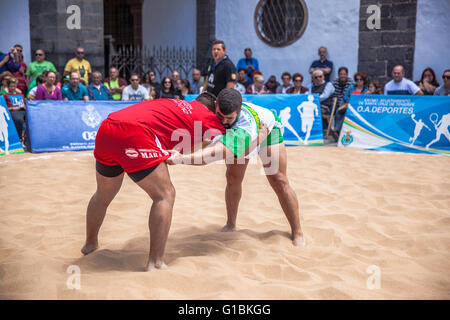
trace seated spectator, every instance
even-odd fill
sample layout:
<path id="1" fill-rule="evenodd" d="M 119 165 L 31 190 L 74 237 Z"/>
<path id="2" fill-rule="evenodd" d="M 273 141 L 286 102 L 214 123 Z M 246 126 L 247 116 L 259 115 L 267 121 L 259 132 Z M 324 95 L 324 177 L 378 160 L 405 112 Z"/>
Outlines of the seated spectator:
<path id="1" fill-rule="evenodd" d="M 308 90 L 312 93 L 319 94 L 319 98 L 321 106 L 321 111 L 323 120 L 326 120 L 326 116 L 331 114 L 332 102 L 332 94 L 334 93 L 335 89 L 331 82 L 326 82 L 325 79 L 324 72 L 321 70 L 317 70 L 312 73 L 312 83 L 307 86 Z M 323 128 L 324 130 L 328 128 L 328 121 L 323 121 Z"/>
<path id="2" fill-rule="evenodd" d="M 8 93 L 8 84 L 10 79 L 14 78 L 11 72 L 7 71 L 0 74 L 1 87 L 0 88 L 0 95 L 3 94 Z"/>
<path id="3" fill-rule="evenodd" d="M 348 77 L 348 69 L 345 67 L 340 67 L 338 71 L 338 79 L 334 81 L 333 82 L 333 86 L 335 87 L 335 91 L 333 95 L 333 97 L 337 97 L 337 102 L 336 106 L 339 107 L 343 102 L 343 98 L 345 93 L 349 86 L 353 84 L 353 80 L 352 79 Z"/>
<path id="4" fill-rule="evenodd" d="M 232 79 L 234 79 L 235 86 L 234 89 L 235 89 L 242 95 L 246 93 L 246 89 L 244 85 L 238 82 L 238 78 L 237 74 L 234 74 L 234 76 L 232 76 Z M 245 78 L 245 75 L 244 76 Z"/>
<path id="5" fill-rule="evenodd" d="M 136 74 L 132 74 L 130 78 L 130 82 L 131 84 L 126 87 L 125 88 L 122 92 L 122 101 L 142 101 L 149 100 L 149 92 L 144 86 L 140 85 L 140 79 L 138 75 Z"/>
<path id="6" fill-rule="evenodd" d="M 190 83 L 192 92 L 194 94 L 200 94 L 204 84 L 204 77 L 201 76 L 201 73 L 199 69 L 193 69 L 192 74 L 192 79 Z"/>
<path id="7" fill-rule="evenodd" d="M 80 77 L 78 73 L 79 72 L 72 72 L 70 75 L 70 80 L 68 84 L 67 84 L 61 89 L 62 95 L 63 100 L 68 101 L 73 101 L 80 100 L 89 101 L 89 95 L 86 86 L 82 85 L 80 82 Z"/>
<path id="8" fill-rule="evenodd" d="M 142 84 L 148 91 L 150 96 L 152 91 L 153 89 L 153 94 L 154 94 L 160 90 L 161 86 L 157 81 L 156 83 L 156 73 L 152 70 L 151 70 L 144 74 L 144 78 L 143 79 L 144 83 Z"/>
<path id="9" fill-rule="evenodd" d="M 28 67 L 26 73 L 27 78 L 28 90 L 30 90 L 31 84 L 32 82 L 36 80 L 36 78 L 44 72 L 44 71 L 49 70 L 56 72 L 57 71 L 55 67 L 52 62 L 44 60 L 46 59 L 46 57 L 45 52 L 41 49 L 37 49 L 35 53 L 36 61 L 31 62 Z"/>
<path id="10" fill-rule="evenodd" d="M 280 84 L 277 81 L 275 76 L 273 75 L 271 75 L 265 85 L 267 89 L 268 93 L 276 93 L 277 88 Z"/>
<path id="11" fill-rule="evenodd" d="M 4 98 L 9 110 L 16 128 L 18 134 L 21 141 L 23 141 L 25 132 L 26 114 L 26 110 L 25 97 L 17 90 L 17 86 L 18 80 L 12 76 L 7 82 L 8 89 L 8 93 L 3 95 Z"/>
<path id="12" fill-rule="evenodd" d="M 149 95 L 150 99 L 148 100 L 152 100 L 157 99 L 156 96 L 156 90 L 152 85 L 149 89 Z"/>
<path id="13" fill-rule="evenodd" d="M 398 65 L 393 68 L 392 75 L 393 79 L 386 84 L 384 88 L 384 95 L 423 95 L 422 90 L 412 81 L 403 77 L 405 74 L 403 66 Z"/>
<path id="14" fill-rule="evenodd" d="M 180 99 L 184 99 L 185 96 L 192 93 L 189 81 L 187 79 L 183 78 L 177 81 L 178 90 L 179 90 L 181 95 Z"/>
<path id="15" fill-rule="evenodd" d="M 344 103 L 348 103 L 350 100 L 351 95 L 356 94 L 365 94 L 368 90 L 368 77 L 366 73 L 362 72 L 359 72 L 355 73 L 354 78 L 355 83 L 350 86 L 349 87 L 346 91 L 344 95 L 343 100 Z"/>
<path id="16" fill-rule="evenodd" d="M 249 86 L 246 91 L 246 94 L 264 94 L 269 93 L 269 92 L 264 84 L 264 78 L 261 74 L 257 74 L 253 77 L 253 81 L 254 83 Z"/>
<path id="17" fill-rule="evenodd" d="M 239 83 L 245 87 L 246 90 L 252 83 L 252 81 L 250 77 L 246 75 L 245 69 L 238 69 L 238 76 L 237 83 Z"/>
<path id="18" fill-rule="evenodd" d="M 159 94 L 158 93 L 162 87 L 160 83 L 158 81 L 157 83 L 156 75 L 155 71 L 152 70 L 148 72 L 150 79 L 151 86 L 155 89 L 154 92 L 156 94 L 155 99 L 159 98 L 157 94 Z"/>
<path id="19" fill-rule="evenodd" d="M 372 80 L 371 82 L 370 80 L 368 87 L 368 92 L 367 90 L 366 94 L 375 94 L 379 95 L 383 94 L 383 90 L 381 84 L 376 80 Z"/>
<path id="20" fill-rule="evenodd" d="M 257 59 L 252 57 L 252 50 L 249 48 L 245 48 L 244 51 L 244 55 L 245 57 L 240 59 L 237 64 L 236 67 L 237 70 L 242 69 L 244 69 L 248 77 L 252 77 L 253 72 L 261 70 L 259 68 L 259 63 Z"/>
<path id="21" fill-rule="evenodd" d="M 158 95 L 160 99 L 161 98 L 178 99 L 179 99 L 181 94 L 179 91 L 174 88 L 172 81 L 170 77 L 167 76 L 163 78 L 161 83 L 162 87 Z"/>
<path id="22" fill-rule="evenodd" d="M 303 79 L 303 75 L 299 73 L 295 73 L 293 76 L 293 80 L 294 86 L 293 86 L 286 90 L 286 93 L 289 94 L 303 94 L 308 92 L 308 88 L 302 86 Z"/>
<path id="23" fill-rule="evenodd" d="M 181 78 L 180 74 L 177 70 L 173 70 L 172 73 L 172 77 L 171 79 L 173 83 L 174 88 L 177 89 L 178 89 L 178 80 L 182 79 Z"/>
<path id="24" fill-rule="evenodd" d="M 36 82 L 37 86 L 36 86 L 30 90 L 29 91 L 27 96 L 27 100 L 35 100 L 37 88 L 41 85 L 45 83 L 45 77 L 41 75 L 37 77 Z"/>
<path id="25" fill-rule="evenodd" d="M 276 93 L 287 93 L 287 90 L 292 87 L 291 80 L 291 74 L 288 72 L 283 72 L 282 77 L 281 75 L 282 81 L 282 85 L 278 86 L 277 89 Z"/>
<path id="26" fill-rule="evenodd" d="M 55 84 L 56 80 L 56 76 L 55 72 L 51 71 L 49 71 L 45 80 L 44 84 L 38 86 L 36 91 L 35 100 L 62 100 L 62 95 L 61 91 Z"/>
<path id="27" fill-rule="evenodd" d="M 27 81 L 26 76 L 27 66 L 25 62 L 24 63 L 23 52 L 23 48 L 20 44 L 16 44 L 14 47 L 16 50 L 18 57 L 20 66 L 19 70 L 12 74 L 17 80 L 18 78 L 18 83 L 17 88 L 21 90 L 23 93 L 27 92 Z"/>
<path id="28" fill-rule="evenodd" d="M 422 80 L 415 82 L 425 95 L 433 95 L 437 87 L 439 87 L 439 83 L 437 81 L 435 73 L 433 69 L 429 67 L 424 70 L 421 77 L 421 79 Z"/>
<path id="29" fill-rule="evenodd" d="M 88 88 L 89 99 L 92 100 L 113 100 L 112 95 L 112 94 L 106 86 L 101 82 L 102 80 L 102 76 L 101 72 L 95 70 L 92 74 L 92 81 Z"/>
<path id="30" fill-rule="evenodd" d="M 325 81 L 328 82 L 330 81 L 330 77 L 333 69 L 333 62 L 327 60 L 327 48 L 322 46 L 318 50 L 318 54 L 320 58 L 321 59 L 313 61 L 308 72 L 312 75 L 314 71 L 318 70 L 322 71 L 325 77 Z"/>
<path id="31" fill-rule="evenodd" d="M 19 53 L 18 53 L 16 48 L 10 48 L 9 52 L 7 53 L 0 52 L 0 74 L 1 74 L 7 71 L 11 73 L 11 74 L 16 72 L 20 69 L 21 65 L 20 64 Z"/>
<path id="32" fill-rule="evenodd" d="M 35 79 L 29 84 L 28 89 L 28 93 L 35 88 L 37 89 L 38 84 L 37 83 L 36 79 Z M 51 70 L 46 70 L 44 71 L 43 71 L 41 75 L 44 79 L 44 83 L 48 74 Z"/>
<path id="33" fill-rule="evenodd" d="M 435 90 L 434 95 L 445 96 L 450 96 L 450 69 L 448 69 L 444 71 L 442 78 L 443 78 L 444 84 L 439 87 Z"/>
<path id="34" fill-rule="evenodd" d="M 127 81 L 119 76 L 119 72 L 117 68 L 113 67 L 111 67 L 109 71 L 109 77 L 105 78 L 103 82 L 107 89 L 111 92 L 113 96 L 113 100 L 120 101 L 122 97 L 122 93 L 123 89 L 127 86 Z"/>

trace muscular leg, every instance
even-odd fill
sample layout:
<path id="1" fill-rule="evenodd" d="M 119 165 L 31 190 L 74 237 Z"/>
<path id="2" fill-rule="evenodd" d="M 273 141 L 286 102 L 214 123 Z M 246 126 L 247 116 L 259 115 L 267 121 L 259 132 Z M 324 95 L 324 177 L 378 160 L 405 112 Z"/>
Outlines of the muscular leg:
<path id="1" fill-rule="evenodd" d="M 112 178 L 103 176 L 97 172 L 96 175 L 97 185 L 97 189 L 93 196 L 92 196 L 88 205 L 86 217 L 86 240 L 85 244 L 81 250 L 82 253 L 86 255 L 94 251 L 98 248 L 98 233 L 109 205 L 119 191 L 122 184 L 124 174 L 123 173 L 118 176 Z"/>
<path id="2" fill-rule="evenodd" d="M 242 182 L 244 178 L 245 172 L 248 165 L 248 161 L 246 161 L 245 164 L 227 164 L 227 169 L 226 174 L 227 184 L 225 192 L 225 197 L 227 213 L 227 221 L 226 225 L 222 228 L 222 232 L 234 231 L 236 227 L 236 220 L 239 204 L 242 194 Z"/>
<path id="3" fill-rule="evenodd" d="M 283 142 L 282 144 L 271 145 L 264 148 L 260 151 L 260 154 L 268 181 L 275 192 L 279 200 L 281 206 L 291 227 L 292 240 L 294 245 L 300 245 L 304 246 L 305 244 L 300 224 L 299 213 L 299 206 L 296 194 L 292 187 L 290 185 L 286 174 L 287 168 L 287 159 L 286 148 Z"/>
<path id="4" fill-rule="evenodd" d="M 152 199 L 153 203 L 150 212 L 149 220 L 150 238 L 150 250 L 146 271 L 151 271 L 156 269 L 167 268 L 163 261 L 163 257 L 166 244 L 171 223 L 173 207 L 175 199 L 175 189 L 171 182 L 166 163 L 163 162 L 149 175 L 137 183 Z"/>

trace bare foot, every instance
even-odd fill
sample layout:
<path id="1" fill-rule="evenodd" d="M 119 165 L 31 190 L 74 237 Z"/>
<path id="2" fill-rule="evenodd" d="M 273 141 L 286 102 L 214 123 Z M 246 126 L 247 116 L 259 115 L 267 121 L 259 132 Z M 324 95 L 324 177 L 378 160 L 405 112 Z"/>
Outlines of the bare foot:
<path id="1" fill-rule="evenodd" d="M 146 270 L 144 271 L 149 272 L 159 270 L 164 270 L 168 268 L 166 264 L 162 261 L 156 261 L 158 262 L 150 261 L 149 261 L 146 267 Z"/>
<path id="2" fill-rule="evenodd" d="M 232 225 L 228 225 L 228 224 L 224 226 L 221 230 L 221 232 L 232 232 L 236 231 L 236 226 Z"/>
<path id="3" fill-rule="evenodd" d="M 98 244 L 97 242 L 95 243 L 86 243 L 81 250 L 81 252 L 85 255 L 86 255 L 94 251 L 98 248 Z"/>
<path id="4" fill-rule="evenodd" d="M 297 234 L 292 237 L 292 242 L 294 246 L 304 247 L 306 246 L 306 242 L 302 234 Z"/>

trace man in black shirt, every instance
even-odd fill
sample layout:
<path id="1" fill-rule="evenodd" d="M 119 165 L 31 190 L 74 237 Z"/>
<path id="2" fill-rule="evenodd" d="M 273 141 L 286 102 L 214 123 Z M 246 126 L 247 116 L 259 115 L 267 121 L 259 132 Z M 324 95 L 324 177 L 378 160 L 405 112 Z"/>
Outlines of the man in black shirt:
<path id="1" fill-rule="evenodd" d="M 231 60 L 227 56 L 224 42 L 220 40 L 214 40 L 212 47 L 212 54 L 214 61 L 209 67 L 207 77 L 204 84 L 204 90 L 213 94 L 217 96 L 222 89 L 227 88 L 234 88 L 234 82 L 236 79 L 236 70 L 235 66 Z"/>

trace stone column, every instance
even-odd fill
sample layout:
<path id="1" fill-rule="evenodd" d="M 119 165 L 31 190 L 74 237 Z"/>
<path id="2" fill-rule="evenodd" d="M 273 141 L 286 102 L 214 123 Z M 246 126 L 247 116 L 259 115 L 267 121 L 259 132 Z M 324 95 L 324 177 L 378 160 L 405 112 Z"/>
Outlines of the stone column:
<path id="1" fill-rule="evenodd" d="M 31 53 L 39 48 L 45 51 L 47 56 L 47 60 L 53 62 L 58 71 L 63 74 L 65 64 L 70 59 L 74 57 L 76 48 L 80 46 L 85 49 L 85 57 L 91 64 L 92 69 L 104 72 L 104 50 L 103 27 L 104 23 L 103 12 L 103 0 L 29 0 Z M 67 26 L 67 21 L 72 14 L 67 12 L 68 6 L 75 5 L 80 8 L 80 29 L 69 29 Z"/>
<path id="2" fill-rule="evenodd" d="M 378 80 L 383 85 L 392 79 L 391 74 L 394 66 L 400 64 L 404 66 L 406 78 L 412 79 L 413 71 L 415 40 L 415 34 L 417 11 L 417 0 L 360 0 L 359 44 L 358 65 L 358 71 L 364 71 L 373 79 Z M 371 5 L 378 5 L 381 9 L 381 24 L 380 29 L 369 30 L 367 26 L 367 20 L 371 14 L 367 13 L 367 8 Z"/>
<path id="3" fill-rule="evenodd" d="M 206 74 L 208 65 L 211 59 L 211 51 L 212 43 L 215 39 L 215 28 L 216 0 L 197 0 L 196 7 L 197 12 L 196 33 L 196 60 L 197 68 L 199 68 L 204 76 Z"/>

